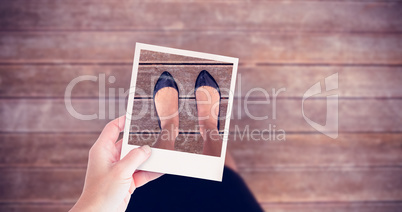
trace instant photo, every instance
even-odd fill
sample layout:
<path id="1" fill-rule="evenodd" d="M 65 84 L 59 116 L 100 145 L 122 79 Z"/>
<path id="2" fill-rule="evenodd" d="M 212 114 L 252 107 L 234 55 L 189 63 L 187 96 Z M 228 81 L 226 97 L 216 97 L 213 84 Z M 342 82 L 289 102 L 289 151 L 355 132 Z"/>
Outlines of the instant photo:
<path id="1" fill-rule="evenodd" d="M 230 117 L 235 87 L 238 59 L 230 57 L 138 43 L 136 45 L 134 59 L 123 140 L 123 145 L 121 157 L 125 156 L 129 151 L 143 145 L 150 145 L 153 152 L 150 158 L 141 166 L 140 170 L 165 173 L 221 181 L 226 152 L 230 121 Z"/>

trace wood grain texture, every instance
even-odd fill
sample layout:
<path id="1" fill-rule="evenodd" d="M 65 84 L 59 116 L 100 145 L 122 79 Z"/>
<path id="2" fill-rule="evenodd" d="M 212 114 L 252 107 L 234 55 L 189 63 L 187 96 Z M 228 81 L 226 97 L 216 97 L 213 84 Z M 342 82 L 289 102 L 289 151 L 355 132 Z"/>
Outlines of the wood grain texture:
<path id="1" fill-rule="evenodd" d="M 139 42 L 235 57 L 241 59 L 232 116 L 228 148 L 237 162 L 241 174 L 266 211 L 329 212 L 339 211 L 390 212 L 399 211 L 402 206 L 402 118 L 400 111 L 402 104 L 402 36 L 401 1 L 342 1 L 237 1 L 233 0 L 207 1 L 158 0 L 145 2 L 126 0 L 118 3 L 111 0 L 55 1 L 35 0 L 0 1 L 0 191 L 0 211 L 66 211 L 74 204 L 82 190 L 89 150 L 108 121 L 125 113 L 135 42 Z M 304 106 L 305 115 L 319 124 L 326 124 L 327 102 L 326 95 L 339 94 L 339 137 L 333 140 L 318 132 L 303 120 L 301 100 L 304 92 L 317 82 L 323 82 L 324 78 L 338 72 L 339 86 L 337 91 L 324 92 L 307 100 Z M 178 74 L 189 67 L 196 69 L 207 65 L 215 74 L 223 66 L 211 61 L 145 52 L 141 58 L 141 64 L 165 64 L 175 76 L 187 86 L 180 93 L 189 93 L 194 76 L 188 73 Z M 63 99 L 67 85 L 75 78 L 83 75 L 92 76 L 93 81 L 88 80 L 78 83 L 72 91 L 72 104 L 78 113 L 98 115 L 94 120 L 79 120 L 68 113 Z M 180 134 L 175 144 L 177 150 L 198 153 L 203 146 L 199 135 Z M 261 88 L 269 92 L 270 104 L 257 104 L 266 100 L 262 92 L 251 92 L 251 104 L 245 104 L 247 93 L 254 88 Z M 155 131 L 159 128 L 149 112 L 141 121 Z M 187 115 L 181 114 L 181 128 L 195 125 L 197 120 L 189 120 Z M 141 80 L 138 85 L 146 87 L 144 97 L 149 97 L 152 91 L 152 82 Z M 142 144 L 151 144 L 154 138 L 139 139 L 131 135 L 132 141 Z M 275 103 L 271 90 L 284 88 Z M 219 83 L 226 86 L 226 75 L 216 74 Z M 279 141 L 277 136 L 283 128 L 286 134 L 286 141 Z M 140 72 L 140 78 L 149 80 L 149 72 Z M 246 112 L 255 116 L 268 118 L 254 121 Z M 152 109 L 151 100 L 140 100 Z M 188 109 L 192 115 L 196 114 L 194 105 Z M 154 65 L 152 69 L 160 71 L 162 66 Z M 262 135 L 252 130 L 265 130 Z M 103 106 L 105 115 L 98 113 Z M 104 81 L 105 90 L 99 89 Z"/>
<path id="2" fill-rule="evenodd" d="M 32 3 L 26 0 L 2 2 L 0 9 L 0 27 L 9 30 L 21 29 L 30 30 L 153 30 L 259 30 L 286 31 L 319 31 L 342 32 L 402 32 L 402 23 L 400 19 L 401 2 L 378 2 L 374 4 L 370 2 L 327 1 L 323 2 L 305 1 L 293 1 L 284 3 L 280 1 L 255 1 L 251 2 L 235 1 L 223 1 L 215 2 L 195 1 L 190 3 L 181 1 L 161 1 L 145 2 L 126 0 L 118 5 L 113 1 L 101 0 L 103 1 L 86 0 L 75 3 L 59 1 L 49 4 L 48 1 L 42 0 Z"/>
<path id="3" fill-rule="evenodd" d="M 51 99 L 47 100 L 37 99 L 33 99 L 29 100 L 25 99 L 12 99 L 6 100 L 2 99 L 0 103 L 2 109 L 0 113 L 1 118 L 4 118 L 0 125 L 2 132 L 100 132 L 108 122 L 118 117 L 126 114 L 126 107 L 127 103 L 124 101 L 105 101 L 82 99 L 72 99 L 72 106 L 66 106 L 64 99 Z M 160 129 L 158 125 L 156 113 L 152 99 L 136 99 L 134 105 L 132 113 L 132 122 L 131 132 L 159 132 Z M 191 132 L 198 131 L 198 116 L 194 99 L 180 99 L 179 108 L 179 117 L 180 119 L 179 130 Z M 222 100 L 220 108 L 220 131 L 224 130 L 227 107 L 227 100 Z M 99 110 L 99 102 L 105 106 L 105 110 Z M 13 115 L 20 114 L 17 118 Z"/>
<path id="4" fill-rule="evenodd" d="M 245 96 L 255 88 L 262 88 L 268 92 L 271 98 L 273 98 L 273 88 L 277 93 L 282 87 L 287 90 L 278 94 L 278 98 L 289 97 L 297 97 L 301 98 L 307 90 L 317 82 L 323 83 L 325 78 L 334 74 L 338 73 L 338 90 L 334 93 L 338 94 L 340 98 L 370 98 L 375 97 L 398 98 L 402 96 L 402 67 L 353 66 L 267 66 L 251 68 L 240 67 L 238 72 L 236 88 L 237 89 L 236 96 Z M 250 97 L 260 97 L 265 96 L 259 91 L 250 93 Z M 325 97 L 328 93 L 324 92 L 313 97 Z"/>
<path id="5" fill-rule="evenodd" d="M 179 134 L 176 139 L 174 143 L 174 147 L 175 151 L 178 151 L 198 154 L 202 154 L 204 141 L 200 135 L 201 134 Z M 129 144 L 138 146 L 147 145 L 154 147 L 155 144 L 159 136 L 159 134 L 130 134 L 128 141 Z M 221 137 L 223 140 L 222 136 Z"/>
<path id="6" fill-rule="evenodd" d="M 345 203 L 281 203 L 277 204 L 273 203 L 266 203 L 262 204 L 263 209 L 268 212 L 335 212 L 348 212 L 353 211 L 376 212 L 399 212 L 401 207 L 402 207 L 402 203 L 373 202 L 359 203 L 353 203 L 347 202 Z M 39 204 L 31 204 L 0 204 L 0 210 L 2 211 L 19 212 L 17 211 L 36 212 L 64 212 L 69 210 L 74 205 L 71 203 L 64 204 L 62 203 L 56 203 L 47 205 Z"/>
<path id="7" fill-rule="evenodd" d="M 151 51 L 142 49 L 140 52 L 140 56 L 139 61 L 140 65 L 143 63 L 149 64 L 151 63 L 155 63 L 174 64 L 176 63 L 183 64 L 201 63 L 206 64 L 225 64 L 230 65 L 230 63 L 219 61 L 203 59 L 180 55 L 167 53 Z"/>
<path id="8" fill-rule="evenodd" d="M 97 120 L 80 120 L 70 115 L 66 108 L 64 100 L 56 99 L 41 100 L 31 99 L 19 99 L 15 100 L 1 100 L 0 104 L 2 109 L 0 112 L 2 119 L 0 125 L 0 129 L 4 132 L 79 132 L 81 127 L 81 132 L 100 132 L 109 121 L 126 113 L 116 114 L 114 118 L 107 116 L 110 119 L 99 119 L 98 101 L 84 100 L 73 100 L 73 107 L 78 113 L 86 115 L 95 114 L 98 116 Z"/>
<path id="9" fill-rule="evenodd" d="M 321 33 L 305 34 L 301 33 L 294 34 L 262 32 L 234 31 L 216 32 L 167 31 L 159 32 L 102 32 L 91 31 L 87 32 L 0 32 L 0 48 L 4 50 L 0 52 L 0 63 L 125 63 L 132 64 L 135 42 L 150 43 L 157 45 L 235 57 L 240 58 L 240 63 L 245 64 L 259 63 L 278 64 L 347 64 L 354 65 L 358 64 L 393 65 L 400 65 L 402 61 L 401 34 L 385 34 L 381 35 L 365 34 L 326 34 Z"/>
<path id="10" fill-rule="evenodd" d="M 116 98 L 120 96 L 124 97 L 128 96 L 128 90 L 130 86 L 132 69 L 132 65 L 72 65 L 68 64 L 60 65 L 33 65 L 25 64 L 23 65 L 6 65 L 0 66 L 0 96 L 3 97 L 64 97 L 67 87 L 73 80 L 82 76 L 87 76 L 96 77 L 94 81 L 85 78 L 81 81 L 76 83 L 72 88 L 71 97 L 89 97 L 109 96 L 110 87 L 114 89 L 114 95 Z M 114 77 L 116 82 L 110 84 L 109 80 Z M 105 92 L 99 89 L 105 87 Z"/>
<path id="11" fill-rule="evenodd" d="M 73 99 L 72 103 L 73 107 L 78 113 L 86 115 L 96 114 L 98 118 L 91 120 L 80 120 L 70 115 L 66 108 L 65 103 L 63 99 L 52 99 L 48 100 L 38 99 L 2 99 L 0 102 L 0 116 L 1 120 L 0 125 L 2 132 L 97 132 L 101 131 L 108 121 L 125 114 L 126 103 L 123 101 L 118 102 L 110 101 L 105 102 L 106 110 L 104 119 L 100 119 L 99 112 L 99 100 L 77 99 Z M 243 134 L 252 133 L 252 130 L 270 130 L 280 134 L 283 129 L 286 133 L 295 132 L 317 132 L 304 119 L 301 112 L 301 99 L 279 99 L 273 105 L 273 101 L 268 104 L 261 104 L 261 100 L 254 100 L 252 99 L 247 102 L 247 112 L 244 102 L 237 99 L 234 101 L 230 127 L 230 131 Z M 402 100 L 398 99 L 368 99 L 346 100 L 339 100 L 339 132 L 401 132 L 402 120 L 399 110 L 402 104 Z M 315 122 L 320 124 L 325 125 L 326 103 L 327 99 L 314 99 L 305 101 L 304 110 L 306 116 Z M 190 114 L 195 114 L 195 107 L 189 107 L 189 113 L 185 114 L 181 113 L 181 118 L 191 118 Z M 147 128 L 157 130 L 158 128 L 156 119 L 143 126 L 154 126 L 154 128 Z M 109 113 L 109 104 L 115 107 L 115 113 Z M 143 112 L 149 111 L 152 105 L 147 108 L 143 107 Z M 276 112 L 273 112 L 272 106 L 276 105 Z M 134 115 L 140 114 L 140 104 L 138 109 L 139 113 L 135 113 Z M 190 129 L 184 125 L 182 129 Z M 261 119 L 255 121 L 253 117 Z M 273 120 L 273 114 L 277 116 Z M 147 117 L 141 117 L 145 121 Z M 327 131 L 336 130 L 332 128 Z M 119 106 L 123 108 L 119 111 Z"/>
<path id="12" fill-rule="evenodd" d="M 262 140 L 252 139 L 258 136 L 247 135 L 242 139 L 239 137 L 231 136 L 228 144 L 228 148 L 232 154 L 237 164 L 240 169 L 275 169 L 279 170 L 283 168 L 287 169 L 292 168 L 324 167 L 328 168 L 341 167 L 387 167 L 394 166 L 398 167 L 402 165 L 402 134 L 388 134 L 384 133 L 380 134 L 375 134 L 371 133 L 365 134 L 351 134 L 340 134 L 338 138 L 334 140 L 322 134 L 288 134 L 285 141 Z M 264 136 L 269 139 L 269 134 Z"/>
<path id="13" fill-rule="evenodd" d="M 0 210 L 2 211 L 15 212 L 23 211 L 28 212 L 63 212 L 68 211 L 73 207 L 74 203 L 70 203 L 66 204 L 62 203 L 46 204 L 39 204 L 32 203 L 28 204 L 0 204 Z"/>
<path id="14" fill-rule="evenodd" d="M 79 134 L 69 133 L 60 133 L 56 134 L 50 133 L 25 133 L 21 134 L 17 133 L 5 134 L 0 134 L 0 142 L 2 147 L 0 149 L 0 167 L 49 167 L 54 168 L 61 167 L 65 168 L 70 167 L 86 167 L 88 159 L 88 154 L 91 147 L 97 139 L 100 133 L 83 133 Z"/>
<path id="15" fill-rule="evenodd" d="M 272 88 L 277 92 L 282 88 L 286 88 L 286 92 L 280 92 L 277 98 L 290 97 L 301 97 L 313 85 L 328 76 L 338 72 L 339 81 L 338 97 L 369 98 L 402 98 L 402 67 L 341 66 L 260 66 L 258 67 L 239 67 L 237 79 L 235 97 L 244 97 L 249 93 L 250 97 L 264 97 L 263 93 L 251 89 L 256 88 L 265 89 L 272 99 Z M 87 75 L 97 77 L 96 81 L 84 80 L 76 84 L 72 89 L 71 96 L 81 98 L 86 97 L 90 98 L 109 95 L 112 90 L 114 97 L 126 98 L 130 85 L 132 65 L 71 65 L 67 64 L 53 65 L 26 65 L 0 65 L 0 97 L 64 97 L 67 87 L 72 80 L 78 77 Z M 178 80 L 194 85 L 195 77 L 186 72 L 183 79 Z M 149 95 L 153 87 L 148 85 L 144 82 L 139 82 Z M 220 85 L 228 78 L 221 75 L 215 75 Z M 208 66 L 212 74 L 221 66 Z M 171 71 L 177 78 L 182 78 L 181 74 Z M 183 69 L 188 66 L 167 66 Z M 110 78 L 116 79 L 113 83 L 108 82 Z M 140 79 L 146 73 L 139 72 Z M 105 93 L 98 88 L 105 87 Z M 183 93 L 190 93 L 186 89 Z"/>
<path id="16" fill-rule="evenodd" d="M 362 203 L 346 202 L 335 202 L 333 203 L 297 203 L 293 204 L 285 203 L 281 203 L 271 204 L 267 203 L 262 205 L 263 209 L 268 212 L 348 212 L 353 211 L 358 212 L 356 211 L 373 212 L 399 212 L 401 207 L 402 207 L 402 203 L 398 202 L 393 203 L 381 202 L 366 202 Z"/>
<path id="17" fill-rule="evenodd" d="M 0 187 L 1 191 L 9 191 L 0 193 L 0 203 L 15 202 L 42 202 L 63 201 L 66 203 L 73 203 L 77 201 L 82 191 L 85 177 L 85 169 L 62 169 L 58 170 L 52 169 L 25 169 L 23 168 L 13 169 L 6 168 L 1 170 L 0 180 L 1 178 Z"/>
<path id="18" fill-rule="evenodd" d="M 314 169 L 279 171 L 260 171 L 242 172 L 240 173 L 255 195 L 259 202 L 314 202 L 343 201 L 399 201 L 402 197 L 402 181 L 400 177 L 402 173 L 401 168 L 386 168 L 362 170 L 332 169 L 324 168 L 322 169 Z M 62 201 L 66 203 L 73 203 L 79 198 L 84 181 L 85 169 L 19 169 L 1 168 L 0 185 L 1 190 L 6 190 L 9 192 L 0 194 L 0 203 L 23 202 L 47 202 Z"/>
<path id="19" fill-rule="evenodd" d="M 236 131 L 236 126 L 238 127 L 237 132 L 243 133 L 246 132 L 252 133 L 254 129 L 260 130 L 267 129 L 273 132 L 275 129 L 277 133 L 282 129 L 286 132 L 315 132 L 312 127 L 308 125 L 302 114 L 302 99 L 278 99 L 274 105 L 273 101 L 268 104 L 262 104 L 259 102 L 251 100 L 247 105 L 247 111 L 244 102 L 240 101 L 234 102 L 231 124 L 231 130 Z M 370 99 L 343 100 L 339 100 L 338 127 L 339 132 L 400 132 L 399 125 L 402 119 L 398 112 L 401 105 L 402 101 L 398 99 L 386 99 L 382 100 Z M 305 116 L 315 122 L 324 126 L 326 123 L 327 103 L 332 106 L 334 100 L 318 99 L 305 100 L 304 104 L 304 110 Z M 336 130 L 336 127 L 330 127 L 323 131 L 332 132 Z M 257 117 L 262 120 L 256 120 Z M 276 111 L 272 108 L 276 107 Z M 331 109 L 329 113 L 333 112 Z"/>
<path id="20" fill-rule="evenodd" d="M 265 171 L 263 170 L 240 173 L 260 202 L 286 202 L 290 201 L 301 202 L 322 202 L 333 201 L 337 202 L 348 201 L 399 201 L 402 197 L 402 180 L 401 176 L 402 172 L 400 168 L 388 168 L 360 170 L 350 170 L 346 169 L 336 170 L 331 170 L 331 168 L 323 168 L 316 170 L 312 169 L 281 171 Z"/>
<path id="21" fill-rule="evenodd" d="M 253 141 L 251 135 L 242 138 L 229 135 L 228 147 L 240 169 L 299 169 L 311 167 L 327 167 L 331 168 L 342 167 L 348 168 L 371 167 L 382 167 L 401 166 L 402 156 L 402 134 L 362 134 L 341 134 L 337 140 L 333 140 L 321 134 L 290 134 L 286 136 L 286 141 Z M 99 133 L 28 133 L 9 133 L 0 135 L 0 167 L 46 167 L 50 168 L 87 167 L 88 151 L 99 135 Z M 196 142 L 198 148 L 202 148 L 202 141 L 199 135 L 187 135 L 179 134 L 176 143 L 176 148 L 189 152 L 195 151 L 188 144 Z M 152 136 L 140 136 L 134 135 L 131 142 L 140 145 L 150 144 L 154 141 Z"/>

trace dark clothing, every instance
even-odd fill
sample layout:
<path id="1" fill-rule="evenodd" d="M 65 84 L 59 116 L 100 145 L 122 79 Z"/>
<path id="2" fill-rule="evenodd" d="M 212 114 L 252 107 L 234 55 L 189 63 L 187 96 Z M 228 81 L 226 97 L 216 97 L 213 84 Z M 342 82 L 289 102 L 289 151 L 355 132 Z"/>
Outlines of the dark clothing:
<path id="1" fill-rule="evenodd" d="M 166 174 L 159 178 L 141 187 L 136 189 L 131 198 L 127 211 L 139 212 L 152 211 L 184 211 L 188 212 L 193 211 L 204 211 L 208 212 L 219 211 L 242 211 L 246 212 L 263 211 L 250 191 L 240 176 L 229 168 L 225 167 L 224 170 L 222 182 L 218 182 L 187 177 Z"/>

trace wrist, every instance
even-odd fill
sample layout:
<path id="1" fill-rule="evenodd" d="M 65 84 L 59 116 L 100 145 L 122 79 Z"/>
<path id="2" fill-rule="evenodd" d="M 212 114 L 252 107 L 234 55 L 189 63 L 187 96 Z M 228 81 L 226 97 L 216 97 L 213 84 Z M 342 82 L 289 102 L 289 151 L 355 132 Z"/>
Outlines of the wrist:
<path id="1" fill-rule="evenodd" d="M 97 201 L 90 197 L 90 196 L 83 194 L 82 194 L 76 203 L 70 210 L 70 212 L 88 211 L 100 211 L 98 207 Z"/>

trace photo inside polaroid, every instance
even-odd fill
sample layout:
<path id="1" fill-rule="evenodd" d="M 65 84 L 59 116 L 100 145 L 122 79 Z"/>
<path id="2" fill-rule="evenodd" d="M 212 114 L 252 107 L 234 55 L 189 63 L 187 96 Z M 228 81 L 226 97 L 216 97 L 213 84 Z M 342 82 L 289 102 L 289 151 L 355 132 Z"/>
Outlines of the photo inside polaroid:
<path id="1" fill-rule="evenodd" d="M 221 179 L 226 149 L 227 140 L 237 67 L 238 58 L 233 58 L 190 51 L 169 48 L 137 43 L 136 47 L 126 119 L 126 125 L 124 134 L 122 155 L 137 146 L 148 145 L 154 149 L 151 158 L 140 168 L 146 170 L 194 177 L 220 181 Z"/>

